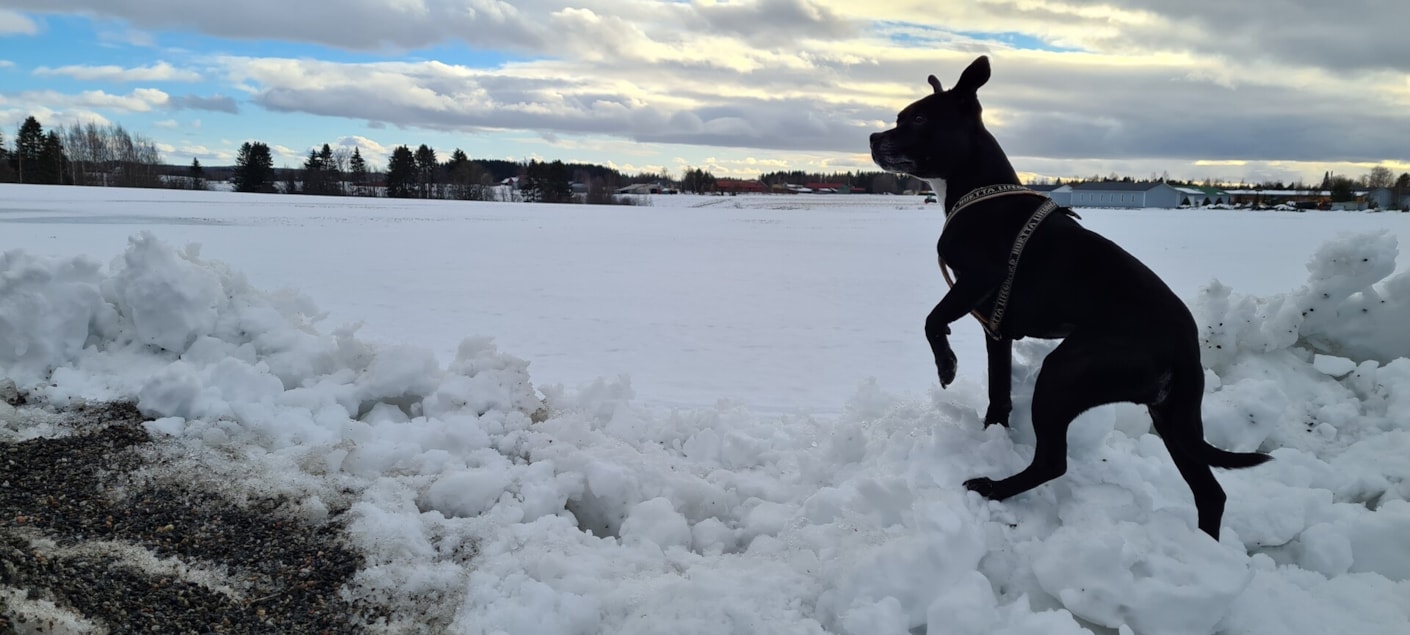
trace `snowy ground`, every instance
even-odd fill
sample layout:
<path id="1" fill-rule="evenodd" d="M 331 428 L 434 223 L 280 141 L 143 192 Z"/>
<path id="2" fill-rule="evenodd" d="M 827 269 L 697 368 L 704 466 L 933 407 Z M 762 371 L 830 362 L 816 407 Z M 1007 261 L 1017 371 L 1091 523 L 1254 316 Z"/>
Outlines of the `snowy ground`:
<path id="1" fill-rule="evenodd" d="M 189 450 L 203 473 L 223 475 L 232 488 L 294 497 L 312 522 L 334 515 L 366 560 L 348 594 L 392 609 L 394 631 L 426 627 L 460 633 L 1065 633 L 1403 633 L 1410 629 L 1410 459 L 1410 277 L 1395 257 L 1410 233 L 1410 214 L 1083 210 L 1084 222 L 1139 255 L 1188 300 L 1207 333 L 1206 436 L 1225 449 L 1272 451 L 1274 463 L 1219 475 L 1230 496 L 1220 544 L 1197 532 L 1189 493 L 1141 410 L 1120 405 L 1087 413 L 1071 431 L 1071 470 L 1060 480 L 1001 504 L 984 502 L 958 486 L 972 475 L 1008 476 L 1032 456 L 1025 401 L 1047 343 L 1021 342 L 1016 366 L 1014 430 L 983 430 L 983 344 L 976 326 L 958 325 L 961 382 L 938 390 L 919 325 L 944 288 L 933 261 L 940 211 L 901 197 L 654 197 L 652 207 L 595 207 L 310 198 L 133 190 L 0 186 L 0 373 L 54 407 L 85 399 L 135 399 L 156 433 Z M 0 426 L 10 440 L 64 433 L 51 425 Z"/>

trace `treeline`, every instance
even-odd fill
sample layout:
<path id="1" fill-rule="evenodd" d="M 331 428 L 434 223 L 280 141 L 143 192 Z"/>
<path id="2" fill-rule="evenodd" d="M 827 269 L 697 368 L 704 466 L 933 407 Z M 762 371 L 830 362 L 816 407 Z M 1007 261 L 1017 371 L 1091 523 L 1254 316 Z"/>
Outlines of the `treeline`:
<path id="1" fill-rule="evenodd" d="M 434 149 L 424 143 L 414 150 L 405 145 L 394 148 L 383 171 L 369 164 L 357 148 L 334 148 L 325 143 L 321 149 L 311 151 L 300 169 L 275 170 L 269 145 L 259 142 L 246 142 L 240 147 L 230 180 L 236 191 L 334 196 L 382 196 L 393 198 L 476 200 L 511 200 L 533 202 L 637 203 L 641 201 L 615 196 L 616 188 L 657 178 L 654 174 L 626 175 L 612 168 L 589 164 L 537 161 L 473 160 L 458 147 L 443 162 Z"/>
<path id="2" fill-rule="evenodd" d="M 1326 192 L 1330 202 L 1349 202 L 1357 199 L 1358 191 L 1381 189 L 1390 190 L 1392 207 L 1405 207 L 1403 201 L 1410 196 L 1410 171 L 1396 176 L 1392 170 L 1385 166 L 1373 166 L 1368 172 L 1358 177 L 1339 175 L 1327 170 L 1320 182 L 1269 180 L 1254 182 L 1241 181 L 1237 182 L 1221 181 L 1207 178 L 1202 181 L 1171 179 L 1167 173 L 1160 175 L 1152 174 L 1144 182 L 1163 182 L 1176 187 L 1215 187 L 1223 189 L 1287 191 L 1309 192 L 1314 191 Z M 1113 173 L 1104 177 L 1096 175 L 1084 178 L 1056 179 L 1050 182 L 1043 178 L 1031 184 L 1074 185 L 1090 182 L 1137 182 L 1131 177 Z"/>
<path id="3" fill-rule="evenodd" d="M 235 166 L 207 167 L 195 160 L 187 167 L 165 165 L 155 142 L 118 124 L 61 126 L 46 132 L 33 115 L 20 124 L 11 151 L 0 132 L 0 182 L 105 186 L 206 189 L 211 180 L 229 181 L 237 191 L 336 196 L 375 196 L 469 200 L 506 200 L 604 203 L 641 201 L 615 194 L 630 185 L 649 184 L 643 191 L 709 193 L 723 190 L 715 174 L 701 168 L 687 167 L 678 180 L 663 171 L 627 174 L 607 166 L 578 163 L 472 159 L 457 147 L 444 160 L 427 144 L 395 147 L 385 166 L 372 166 L 358 149 L 326 145 L 311 151 L 300 167 L 275 168 L 269 145 L 250 141 L 241 145 Z M 1376 166 L 1358 178 L 1326 172 L 1320 183 L 1269 181 L 1258 183 L 1215 181 L 1183 181 L 1152 173 L 1148 179 L 1176 185 L 1248 189 L 1329 191 L 1333 201 L 1354 199 L 1357 189 L 1390 188 L 1398 201 L 1410 194 L 1410 173 L 1395 174 L 1386 166 Z M 910 176 L 877 171 L 835 172 L 779 171 L 759 175 L 764 191 L 787 191 L 787 187 L 820 184 L 844 187 L 853 192 L 900 193 L 928 190 L 926 182 Z M 1054 184 L 1137 180 L 1115 174 L 1054 180 Z"/>
<path id="4" fill-rule="evenodd" d="M 1163 182 L 1175 186 L 1202 187 L 1217 187 L 1223 189 L 1235 189 L 1294 190 L 1298 191 L 1323 190 L 1334 192 L 1352 192 L 1358 189 L 1395 188 L 1410 188 L 1410 173 L 1403 173 L 1398 176 L 1387 166 L 1374 166 L 1366 173 L 1357 177 L 1335 174 L 1330 171 L 1325 172 L 1321 181 L 1307 182 L 1300 180 L 1267 180 L 1258 182 L 1238 181 L 1227 181 L 1208 178 L 1201 180 L 1183 180 L 1171 178 L 1167 172 L 1160 175 L 1152 173 L 1147 179 L 1138 179 L 1113 173 L 1106 176 L 1094 175 L 1083 177 L 1048 179 L 1039 179 L 1030 184 L 1074 185 L 1089 182 Z"/>
<path id="5" fill-rule="evenodd" d="M 311 152 L 299 168 L 274 168 L 273 152 L 266 143 L 249 141 L 241 145 L 234 166 L 208 168 L 194 158 L 189 167 L 166 166 L 155 142 L 115 124 L 62 126 L 46 132 L 32 115 L 19 126 L 12 151 L 0 132 L 0 182 L 40 184 L 196 189 L 208 189 L 211 180 L 229 181 L 237 191 L 335 196 L 376 196 L 470 200 L 516 200 L 541 202 L 642 203 L 642 199 L 615 195 L 618 188 L 638 183 L 660 183 L 668 181 L 664 173 L 625 174 L 613 168 L 592 164 L 538 161 L 474 160 L 457 147 L 444 161 L 425 143 L 414 150 L 405 145 L 395 148 L 384 169 L 370 164 L 357 148 L 323 146 Z"/>
<path id="6" fill-rule="evenodd" d="M 0 133 L 0 181 L 35 184 L 102 185 L 141 187 L 161 187 L 161 157 L 154 142 L 139 135 L 131 133 L 119 125 L 102 126 L 92 123 L 83 126 L 61 127 L 45 132 L 41 124 L 32 116 L 25 119 L 18 129 L 13 152 L 7 149 Z"/>
<path id="7" fill-rule="evenodd" d="M 829 173 L 797 171 L 779 171 L 761 175 L 759 179 L 766 186 L 805 185 L 810 183 L 842 185 L 859 192 L 899 194 L 926 190 L 929 186 L 925 181 L 908 175 L 878 171 L 836 172 Z"/>

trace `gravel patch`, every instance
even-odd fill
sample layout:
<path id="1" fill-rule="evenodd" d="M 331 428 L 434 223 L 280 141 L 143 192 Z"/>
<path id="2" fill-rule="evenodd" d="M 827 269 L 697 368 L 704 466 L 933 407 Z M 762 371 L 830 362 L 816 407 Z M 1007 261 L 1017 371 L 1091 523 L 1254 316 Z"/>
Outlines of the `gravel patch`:
<path id="1" fill-rule="evenodd" d="M 53 413 L 25 403 L 23 395 L 0 394 L 0 428 L 18 429 L 17 419 L 30 416 L 63 433 L 35 438 L 0 434 L 0 633 L 356 633 L 378 618 L 376 609 L 349 604 L 344 591 L 363 559 L 343 544 L 339 514 L 317 523 L 289 511 L 290 501 L 277 497 L 243 496 L 236 500 L 193 479 L 182 482 L 141 473 L 157 453 L 148 452 L 155 443 L 143 427 L 144 419 L 131 403 L 100 404 Z"/>

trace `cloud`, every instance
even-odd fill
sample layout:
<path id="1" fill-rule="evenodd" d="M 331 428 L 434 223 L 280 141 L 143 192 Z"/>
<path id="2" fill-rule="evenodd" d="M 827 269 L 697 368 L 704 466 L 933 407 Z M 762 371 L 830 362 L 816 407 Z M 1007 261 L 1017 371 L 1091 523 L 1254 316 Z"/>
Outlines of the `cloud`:
<path id="1" fill-rule="evenodd" d="M 1128 158 L 1158 156 L 1187 159 L 1324 160 L 1376 160 L 1410 154 L 1410 111 L 1388 108 L 1375 98 L 1347 99 L 1347 95 L 1366 90 L 1356 81 L 1314 71 L 1257 74 L 1239 79 L 1236 84 L 1190 78 L 1182 65 L 1167 63 L 1148 65 L 1075 63 L 1057 64 L 1039 59 L 1031 63 L 995 63 L 994 80 L 979 93 L 986 106 L 1001 105 L 995 130 L 1009 152 L 1030 156 L 1077 158 L 1111 157 Z M 1030 91 L 1026 87 L 1056 75 L 1069 90 Z"/>
<path id="2" fill-rule="evenodd" d="M 9 0 L 14 7 L 39 13 L 82 14 L 125 21 L 142 30 L 194 30 L 210 35 L 234 39 L 308 42 L 352 50 L 383 51 L 388 49 L 407 50 L 463 39 L 484 47 L 510 47 L 516 50 L 531 50 L 553 39 L 540 16 L 548 2 L 527 2 L 535 6 L 527 14 L 506 0 L 313 0 L 290 2 L 286 0 L 248 0 L 241 2 L 192 3 L 186 0 Z"/>
<path id="3" fill-rule="evenodd" d="M 683 33 L 698 32 L 722 34 L 760 45 L 776 46 L 810 38 L 841 38 L 857 32 L 868 18 L 821 0 L 762 0 L 722 3 L 710 2 L 664 3 L 641 0 L 582 0 L 569 8 L 544 0 L 313 0 L 291 3 L 284 0 L 249 0 L 239 3 L 191 3 L 186 0 L 9 0 L 18 8 L 43 13 L 91 15 L 125 21 L 144 29 L 193 29 L 209 35 L 235 39 L 298 41 L 361 51 L 413 50 L 459 40 L 480 49 L 508 50 L 537 55 L 589 55 L 597 48 L 616 45 L 615 39 L 588 39 L 575 37 L 580 31 L 564 32 L 562 25 L 582 25 L 595 20 L 605 29 L 661 33 L 657 44 L 668 47 Z"/>
<path id="4" fill-rule="evenodd" d="M 440 130 L 478 131 L 512 129 L 542 133 L 603 134 L 647 142 L 796 149 L 837 149 L 839 139 L 846 139 L 857 148 L 867 132 L 859 119 L 848 113 L 855 106 L 802 98 L 737 95 L 722 99 L 705 87 L 688 87 L 677 81 L 654 89 L 586 78 L 559 80 L 431 63 L 343 64 L 305 60 L 225 58 L 235 80 L 258 88 L 252 100 L 270 110 L 370 120 Z"/>
<path id="5" fill-rule="evenodd" d="M 179 110 L 184 109 L 223 112 L 231 114 L 238 114 L 239 110 L 238 105 L 233 98 L 221 95 L 215 95 L 207 97 L 195 95 L 186 95 L 170 99 L 171 108 Z"/>
<path id="6" fill-rule="evenodd" d="M 98 32 L 98 40 L 106 46 L 121 46 L 156 47 L 156 38 L 151 33 L 128 28 L 120 28 L 115 30 L 110 28 L 104 28 Z"/>
<path id="7" fill-rule="evenodd" d="M 96 90 L 83 91 L 75 94 L 50 90 L 24 91 L 16 93 L 0 93 L 0 105 L 33 112 L 78 113 L 73 115 L 65 114 L 68 119 L 76 118 L 86 121 L 94 119 L 97 112 L 122 113 L 147 113 L 159 111 L 196 110 L 208 110 L 233 113 L 239 112 L 233 99 L 221 96 L 205 97 L 191 95 L 174 97 L 161 90 L 149 88 L 137 88 L 125 94 Z"/>
<path id="8" fill-rule="evenodd" d="M 757 46 L 772 46 L 801 39 L 840 39 L 854 37 L 860 32 L 868 20 L 860 16 L 847 16 L 844 9 L 834 9 L 821 2 L 810 0 L 761 0 L 754 2 L 708 3 L 692 3 L 685 6 L 687 24 L 692 30 L 736 35 Z"/>
<path id="9" fill-rule="evenodd" d="M 1190 0 L 1108 0 L 1098 3 L 1045 0 L 940 1 L 762 0 L 655 2 L 644 0 L 581 0 L 568 5 L 538 0 L 324 0 L 192 4 L 182 0 L 10 0 L 9 4 L 41 14 L 85 14 L 156 32 L 171 30 L 235 39 L 304 43 L 374 53 L 357 57 L 387 61 L 348 63 L 317 48 L 303 58 L 220 57 L 201 61 L 202 74 L 264 110 L 367 122 L 361 130 L 415 129 L 474 134 L 514 134 L 532 143 L 588 153 L 590 146 L 643 148 L 655 144 L 769 151 L 866 168 L 866 135 L 887 126 L 899 108 L 930 90 L 923 78 L 935 72 L 948 86 L 978 53 L 993 57 L 995 78 L 981 93 L 988 123 L 1010 154 L 1037 165 L 1099 166 L 1112 159 L 1140 167 L 1146 159 L 1202 168 L 1198 160 L 1281 162 L 1406 160 L 1410 143 L 1410 41 L 1402 32 L 1410 19 L 1410 2 L 1359 0 L 1318 5 L 1301 0 Z M 228 97 L 170 96 L 160 108 L 237 112 L 240 104 Z M 452 56 L 467 48 L 512 59 L 505 63 L 455 62 Z"/>
<path id="10" fill-rule="evenodd" d="M 1231 59 L 1262 59 L 1317 67 L 1341 72 L 1391 69 L 1410 72 L 1410 42 L 1405 25 L 1410 25 L 1410 3 L 1393 0 L 1346 0 L 1335 2 L 1308 2 L 1304 0 L 1259 0 L 1251 2 L 1228 2 L 1224 0 L 1107 0 L 1110 4 L 1159 16 L 1144 27 L 1125 30 L 1122 38 L 1128 42 L 1170 49 L 1216 52 Z"/>
<path id="11" fill-rule="evenodd" d="M 170 98 L 168 94 L 160 90 L 147 88 L 138 88 L 125 95 L 108 93 L 104 91 L 84 91 L 78 95 L 78 102 L 84 106 L 112 110 L 134 112 L 146 112 L 167 107 L 170 103 Z"/>
<path id="12" fill-rule="evenodd" d="M 14 106 L 6 103 L 4 98 L 0 96 L 0 127 L 13 131 L 26 118 L 32 116 L 47 128 L 55 126 L 91 122 L 99 126 L 105 126 L 114 123 L 105 116 L 93 110 L 79 106 L 69 106 L 54 108 L 43 106 Z"/>
<path id="13" fill-rule="evenodd" d="M 152 65 L 134 68 L 124 68 L 113 65 L 96 66 L 74 65 L 55 68 L 39 67 L 32 72 L 38 76 L 64 76 L 84 81 L 133 82 L 197 82 L 202 80 L 201 75 L 194 71 L 176 68 L 163 60 Z"/>
<path id="14" fill-rule="evenodd" d="M 1410 71 L 1410 38 L 1405 37 L 1405 24 L 1410 24 L 1410 3 L 1393 0 L 1353 0 L 1317 3 L 1304 0 L 1251 0 L 1244 2 L 1221 0 L 1104 0 L 1098 4 L 1051 0 L 988 0 L 984 2 L 947 2 L 939 12 L 933 0 L 903 0 L 867 4 L 866 11 L 878 20 L 942 24 L 947 30 L 970 33 L 1018 33 L 1030 35 L 1053 46 L 1135 58 L 1144 54 L 1167 53 L 1203 55 L 1211 65 L 1239 66 L 1240 62 L 1257 61 L 1318 68 L 1341 73 L 1382 70 Z M 917 16 L 944 16 L 930 21 Z M 828 3 L 843 6 L 842 0 Z"/>
<path id="15" fill-rule="evenodd" d="M 0 9 L 0 36 L 13 35 L 36 35 L 39 31 L 38 24 L 24 15 L 10 9 Z"/>
<path id="16" fill-rule="evenodd" d="M 930 91 L 920 79 L 935 71 L 950 85 L 972 54 L 929 55 L 886 65 L 836 65 L 835 70 L 858 79 L 819 89 L 812 76 L 773 69 L 743 74 L 711 67 L 678 76 L 670 64 L 632 68 L 611 76 L 586 64 L 563 62 L 524 63 L 490 71 L 434 62 L 347 64 L 296 59 L 225 58 L 221 61 L 235 80 L 254 87 L 253 102 L 271 110 L 375 121 L 397 126 L 456 131 L 525 130 L 544 135 L 603 135 L 641 142 L 804 151 L 855 152 L 906 103 Z M 1356 82 L 1313 71 L 1240 78 L 1234 83 L 1192 74 L 1189 61 L 1172 57 L 1143 63 L 1000 50 L 994 59 L 995 80 L 981 92 L 992 127 L 1012 154 L 1066 158 L 1166 156 L 1185 159 L 1370 160 L 1403 156 L 1410 145 L 1410 113 L 1388 109 L 1375 99 L 1346 100 L 1357 88 Z M 875 85 L 887 86 L 889 93 L 872 92 Z"/>

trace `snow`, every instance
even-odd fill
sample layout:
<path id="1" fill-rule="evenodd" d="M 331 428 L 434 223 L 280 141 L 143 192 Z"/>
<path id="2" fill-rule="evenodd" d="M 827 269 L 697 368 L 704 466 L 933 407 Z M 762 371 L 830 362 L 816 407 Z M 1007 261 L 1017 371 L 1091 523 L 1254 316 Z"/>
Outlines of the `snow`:
<path id="1" fill-rule="evenodd" d="M 1410 278 L 1398 250 L 1410 233 L 1410 216 L 1392 214 L 1081 210 L 1086 223 L 1142 257 L 1190 303 L 1204 335 L 1206 438 L 1225 449 L 1271 451 L 1275 462 L 1217 475 L 1230 494 L 1221 542 L 1198 531 L 1191 496 L 1141 409 L 1124 404 L 1088 411 L 1072 426 L 1069 473 L 1003 504 L 983 500 L 959 486 L 970 476 L 1006 476 L 1025 466 L 1033 450 L 1026 403 L 1048 341 L 1016 344 L 1013 430 L 983 429 L 983 345 L 978 326 L 956 325 L 961 381 L 940 391 L 919 325 L 944 288 L 933 261 L 939 211 L 911 198 L 826 195 L 652 198 L 653 206 L 626 208 L 321 198 L 0 185 L 0 375 L 56 406 L 92 399 L 135 399 L 156 433 L 200 458 L 188 467 L 236 489 L 286 493 L 311 520 L 346 508 L 348 540 L 367 558 L 348 594 L 391 608 L 390 632 L 517 633 L 1406 633 L 1410 623 L 1410 330 Z M 0 435 L 20 438 L 59 431 L 12 421 Z"/>

